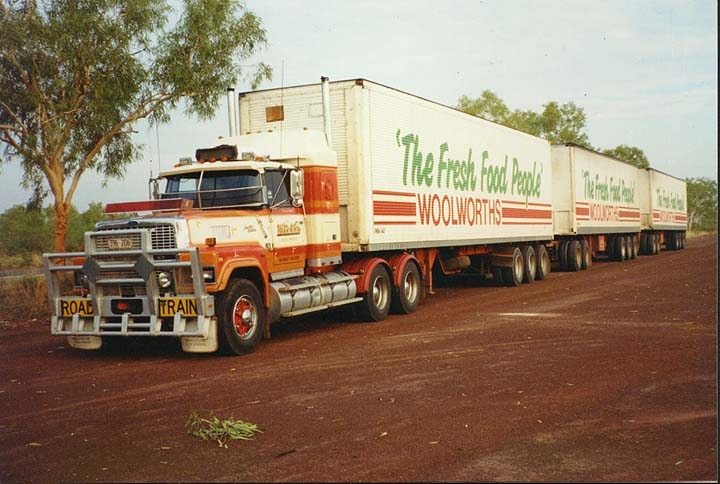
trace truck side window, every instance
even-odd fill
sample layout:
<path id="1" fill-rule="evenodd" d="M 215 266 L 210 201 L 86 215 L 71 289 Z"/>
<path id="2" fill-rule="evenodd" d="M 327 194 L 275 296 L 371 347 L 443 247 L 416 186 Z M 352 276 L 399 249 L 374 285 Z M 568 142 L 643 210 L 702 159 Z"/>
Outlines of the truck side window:
<path id="1" fill-rule="evenodd" d="M 197 188 L 198 176 L 193 177 L 175 177 L 167 179 L 167 185 L 165 191 L 160 198 L 164 199 L 173 198 L 182 198 L 192 200 L 195 206 L 197 206 Z"/>
<path id="2" fill-rule="evenodd" d="M 292 206 L 289 194 L 289 174 L 288 170 L 274 170 L 265 172 L 265 180 L 268 192 L 268 200 L 271 208 L 282 207 L 290 207 Z"/>

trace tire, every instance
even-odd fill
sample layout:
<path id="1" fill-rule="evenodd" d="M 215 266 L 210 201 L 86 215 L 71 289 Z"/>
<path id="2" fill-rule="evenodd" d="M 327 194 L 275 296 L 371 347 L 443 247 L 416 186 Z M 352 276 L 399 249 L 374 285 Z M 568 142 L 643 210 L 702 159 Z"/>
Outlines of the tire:
<path id="1" fill-rule="evenodd" d="M 522 246 L 523 264 L 524 269 L 523 280 L 524 283 L 530 283 L 534 282 L 537 270 L 537 260 L 535 252 L 531 245 Z"/>
<path id="2" fill-rule="evenodd" d="M 512 263 L 511 267 L 502 267 L 502 279 L 507 287 L 518 287 L 523 281 L 525 269 L 524 268 L 524 259 L 521 250 L 515 246 L 512 256 Z"/>
<path id="3" fill-rule="evenodd" d="M 666 249 L 669 250 L 676 250 L 675 233 L 676 232 L 666 232 L 666 238 L 665 236 L 666 244 Z"/>
<path id="4" fill-rule="evenodd" d="M 576 272 L 580 270 L 582 265 L 582 260 L 583 256 L 580 241 L 576 240 L 571 240 L 568 245 L 567 254 L 567 267 L 569 271 Z"/>
<path id="5" fill-rule="evenodd" d="M 592 253 L 590 247 L 590 245 L 586 239 L 582 239 L 580 242 L 582 257 L 581 270 L 586 270 L 592 266 Z"/>
<path id="6" fill-rule="evenodd" d="M 647 253 L 647 236 L 645 233 L 641 233 L 640 235 L 639 250 L 639 254 L 642 255 L 646 255 Z"/>
<path id="7" fill-rule="evenodd" d="M 625 238 L 625 246 L 627 249 L 627 256 L 628 260 L 633 259 L 637 257 L 637 253 L 635 253 L 635 241 L 633 236 L 629 235 Z"/>
<path id="8" fill-rule="evenodd" d="M 253 351 L 263 338 L 265 326 L 265 311 L 262 298 L 256 286 L 247 279 L 234 279 L 221 294 L 218 300 L 218 343 L 222 353 L 239 355 L 245 354 Z"/>
<path id="9" fill-rule="evenodd" d="M 496 266 L 492 268 L 493 278 L 493 280 L 496 284 L 500 286 L 504 286 L 505 282 L 503 276 L 503 269 L 504 268 Z"/>
<path id="10" fill-rule="evenodd" d="M 565 271 L 567 268 L 568 249 L 569 241 L 565 240 L 561 240 L 558 244 L 558 253 L 559 251 L 558 257 L 560 265 L 561 270 Z"/>
<path id="11" fill-rule="evenodd" d="M 402 314 L 409 314 L 415 311 L 420 301 L 421 289 L 421 280 L 419 270 L 417 266 L 413 261 L 408 261 L 403 268 L 399 287 L 398 286 L 392 301 L 392 308 L 394 312 Z"/>
<path id="12" fill-rule="evenodd" d="M 613 252 L 617 261 L 621 262 L 626 259 L 626 249 L 625 238 L 621 236 L 614 237 L 614 248 Z"/>
<path id="13" fill-rule="evenodd" d="M 640 242 L 637 236 L 638 235 L 636 235 L 632 237 L 633 248 L 634 256 L 633 258 L 637 258 L 637 257 L 640 253 Z"/>
<path id="14" fill-rule="evenodd" d="M 542 244 L 539 244 L 534 247 L 537 264 L 536 280 L 544 280 L 551 271 L 551 263 L 549 255 L 546 247 Z"/>
<path id="15" fill-rule="evenodd" d="M 361 320 L 372 322 L 382 321 L 386 318 L 389 312 L 392 298 L 392 285 L 390 276 L 385 266 L 381 264 L 377 264 L 373 270 L 369 279 L 368 290 L 365 294 L 363 300 L 360 304 L 358 313 Z"/>
<path id="16" fill-rule="evenodd" d="M 616 237 L 610 236 L 606 238 L 606 247 L 605 252 L 608 259 L 613 260 L 615 259 L 615 241 Z"/>
<path id="17" fill-rule="evenodd" d="M 660 237 L 658 233 L 653 233 L 652 236 L 652 255 L 657 255 L 660 253 L 661 247 Z"/>

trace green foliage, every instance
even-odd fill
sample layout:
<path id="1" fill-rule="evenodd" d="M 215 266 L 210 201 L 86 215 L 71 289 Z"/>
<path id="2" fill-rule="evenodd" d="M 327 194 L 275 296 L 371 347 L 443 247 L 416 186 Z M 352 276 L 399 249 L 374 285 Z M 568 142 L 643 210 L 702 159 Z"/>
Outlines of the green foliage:
<path id="1" fill-rule="evenodd" d="M 73 206 L 68 220 L 67 243 L 68 249 L 72 251 L 82 250 L 84 247 L 84 234 L 88 231 L 93 230 L 96 223 L 107 218 L 104 213 L 102 204 L 98 202 L 91 202 L 86 212 L 80 214 Z"/>
<path id="2" fill-rule="evenodd" d="M 53 233 L 55 222 L 55 214 L 51 207 L 40 209 L 30 206 L 17 205 L 0 214 L 0 253 L 9 256 L 19 255 L 23 257 L 26 266 L 31 265 L 32 256 L 53 250 Z M 85 213 L 79 213 L 75 207 L 71 206 L 68 215 L 69 226 L 67 248 L 72 251 L 81 251 L 84 246 L 84 232 L 93 230 L 96 222 L 105 219 L 101 203 L 93 202 Z"/>
<path id="3" fill-rule="evenodd" d="M 510 112 L 505 103 L 495 94 L 489 90 L 484 90 L 479 98 L 472 99 L 467 96 L 463 95 L 458 101 L 457 109 L 472 115 L 479 117 L 498 123 L 503 123 L 507 118 Z"/>
<path id="4" fill-rule="evenodd" d="M 589 147 L 589 141 L 587 136 L 584 132 L 586 120 L 584 110 L 571 102 L 560 105 L 556 102 L 550 102 L 544 105 L 542 113 L 537 113 L 530 110 L 517 110 L 511 111 L 503 101 L 491 91 L 485 89 L 479 98 L 473 99 L 463 95 L 458 101 L 456 108 L 464 112 L 537 136 L 542 137 L 555 144 L 573 143 Z"/>
<path id="5" fill-rule="evenodd" d="M 686 178 L 687 192 L 688 230 L 699 231 L 712 231 L 717 230 L 718 224 L 718 190 L 717 181 L 704 177 L 699 178 Z"/>
<path id="6" fill-rule="evenodd" d="M 639 148 L 626 145 L 619 145 L 615 148 L 602 150 L 602 153 L 609 155 L 627 162 L 639 168 L 649 168 L 650 164 L 649 161 L 643 151 Z"/>
<path id="7" fill-rule="evenodd" d="M 49 251 L 51 247 L 52 237 L 52 227 L 46 210 L 28 208 L 22 205 L 15 205 L 0 215 L 0 252 L 10 256 L 22 254 L 39 253 Z"/>
<path id="8" fill-rule="evenodd" d="M 24 169 L 23 186 L 33 190 L 33 204 L 39 207 L 49 191 L 54 199 L 55 229 L 53 238 L 55 251 L 64 251 L 72 198 L 83 173 L 94 170 L 109 178 L 121 178 L 128 164 L 138 159 L 142 151 L 131 137 L 134 123 L 147 117 L 154 122 L 168 122 L 171 110 L 182 105 L 187 113 L 206 119 L 214 115 L 226 88 L 241 78 L 250 81 L 253 87 L 271 74 L 269 67 L 261 63 L 248 68 L 244 63 L 266 44 L 266 35 L 259 19 L 236 0 L 184 0 L 179 22 L 167 29 L 167 19 L 173 12 L 166 2 L 155 0 L 50 0 L 43 2 L 0 0 L 0 127 L 0 140 L 5 157 L 0 162 L 19 159 Z"/>
<path id="9" fill-rule="evenodd" d="M 216 416 L 211 414 L 208 419 L 200 417 L 198 413 L 193 412 L 189 418 L 186 426 L 190 435 L 201 438 L 204 440 L 212 440 L 218 443 L 218 446 L 227 448 L 227 440 L 250 440 L 257 433 L 262 431 L 254 424 L 232 418 L 221 420 Z"/>

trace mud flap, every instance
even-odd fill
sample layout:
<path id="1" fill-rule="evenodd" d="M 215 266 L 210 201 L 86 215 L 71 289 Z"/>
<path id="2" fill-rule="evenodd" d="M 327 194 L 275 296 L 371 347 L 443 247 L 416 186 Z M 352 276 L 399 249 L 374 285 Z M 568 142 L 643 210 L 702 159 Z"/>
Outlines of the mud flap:
<path id="1" fill-rule="evenodd" d="M 217 317 L 211 317 L 209 323 L 208 335 L 206 338 L 195 336 L 185 336 L 180 338 L 181 342 L 182 350 L 189 353 L 210 353 L 218 351 L 217 326 Z"/>
<path id="2" fill-rule="evenodd" d="M 100 336 L 88 335 L 84 335 L 82 336 L 68 336 L 68 343 L 72 348 L 84 350 L 97 350 L 101 348 L 102 344 L 102 340 Z"/>

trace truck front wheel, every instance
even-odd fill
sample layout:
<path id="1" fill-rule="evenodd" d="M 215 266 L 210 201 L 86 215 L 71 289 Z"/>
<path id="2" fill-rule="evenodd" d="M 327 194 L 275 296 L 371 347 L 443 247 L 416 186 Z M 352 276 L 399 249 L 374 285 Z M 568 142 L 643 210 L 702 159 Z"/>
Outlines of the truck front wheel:
<path id="1" fill-rule="evenodd" d="M 380 321 L 386 318 L 389 312 L 392 292 L 392 286 L 389 274 L 385 267 L 381 264 L 377 264 L 372 271 L 369 281 L 367 292 L 365 293 L 363 302 L 360 303 L 359 314 L 360 318 L 365 321 Z"/>
<path id="2" fill-rule="evenodd" d="M 265 313 L 260 293 L 252 282 L 244 279 L 233 280 L 219 298 L 218 340 L 221 350 L 226 353 L 239 355 L 252 352 L 262 339 L 264 331 L 265 319 Z"/>

